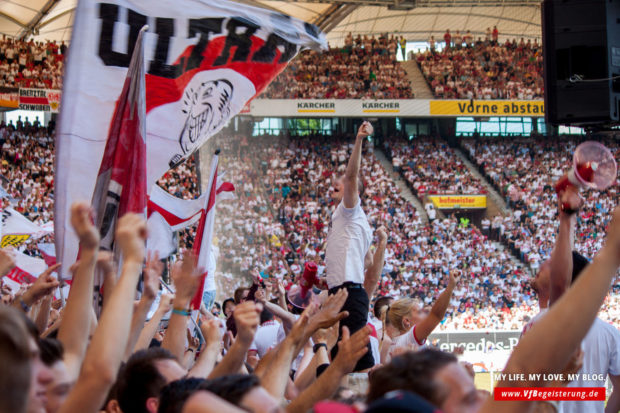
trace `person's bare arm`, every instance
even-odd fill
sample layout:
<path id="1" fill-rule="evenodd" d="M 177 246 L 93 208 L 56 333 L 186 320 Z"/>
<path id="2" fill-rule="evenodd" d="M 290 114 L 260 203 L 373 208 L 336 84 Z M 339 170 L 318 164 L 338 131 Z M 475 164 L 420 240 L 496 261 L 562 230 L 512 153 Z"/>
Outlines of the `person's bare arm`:
<path id="1" fill-rule="evenodd" d="M 361 163 L 362 148 L 364 139 L 373 133 L 373 129 L 369 122 L 363 122 L 358 131 L 352 153 L 347 166 L 344 178 L 344 188 L 343 199 L 344 207 L 348 208 L 352 208 L 356 206 L 359 200 L 358 182 Z"/>
<path id="2" fill-rule="evenodd" d="M 180 363 L 183 359 L 185 348 L 185 341 L 187 326 L 189 320 L 189 316 L 179 314 L 174 311 L 189 312 L 190 303 L 198 287 L 202 271 L 196 268 L 197 257 L 191 252 L 187 252 L 184 257 L 182 263 L 175 263 L 172 269 L 171 274 L 176 289 L 173 304 L 174 309 L 169 321 L 168 327 L 162 343 L 162 347 L 170 351 Z"/>
<path id="3" fill-rule="evenodd" d="M 260 314 L 262 310 L 262 306 L 251 301 L 247 301 L 238 305 L 234 310 L 233 315 L 237 329 L 237 335 L 234 342 L 227 353 L 220 362 L 213 370 L 208 378 L 211 379 L 238 372 L 243 365 L 247 351 L 251 345 L 258 326 L 260 322 Z"/>
<path id="4" fill-rule="evenodd" d="M 172 309 L 172 302 L 173 296 L 165 293 L 161 298 L 157 309 L 150 320 L 145 324 L 135 345 L 133 351 L 135 352 L 139 350 L 148 348 L 153 338 L 157 332 L 160 323 L 165 314 Z"/>
<path id="5" fill-rule="evenodd" d="M 371 300 L 377 288 L 380 277 L 383 270 L 385 258 L 385 251 L 387 244 L 387 234 L 385 229 L 382 225 L 377 231 L 379 241 L 373 256 L 373 263 L 366 271 L 364 281 L 364 288 Z"/>
<path id="6" fill-rule="evenodd" d="M 277 348 L 271 351 L 278 356 L 272 358 L 269 366 L 260 377 L 261 379 L 261 384 L 271 395 L 277 399 L 282 399 L 284 396 L 289 377 L 290 366 L 297 354 L 296 350 L 300 345 L 304 343 L 305 330 L 308 324 L 309 315 L 307 311 L 304 311 L 291 330 L 290 334 L 283 340 Z"/>
<path id="7" fill-rule="evenodd" d="M 550 291 L 549 306 L 556 302 L 559 297 L 570 287 L 573 267 L 573 261 L 572 252 L 574 244 L 574 234 L 576 222 L 576 218 L 575 214 L 568 214 L 562 210 L 562 204 L 566 205 L 574 210 L 578 210 L 583 203 L 583 199 L 579 195 L 578 190 L 570 186 L 559 195 L 559 229 L 551 255 L 550 278 Z"/>
<path id="8" fill-rule="evenodd" d="M 109 299 L 109 305 L 102 313 L 99 324 L 95 332 L 85 358 L 80 376 L 65 402 L 58 413 L 96 413 L 101 408 L 110 389 L 114 383 L 125 352 L 125 347 L 129 337 L 131 317 L 133 310 L 133 298 L 140 275 L 144 258 L 144 248 L 146 237 L 146 223 L 138 214 L 127 213 L 118 222 L 115 240 L 123 255 L 123 262 L 121 276 Z"/>
<path id="9" fill-rule="evenodd" d="M 6 248 L 2 248 L 4 249 L 0 249 L 0 279 L 9 273 L 15 266 L 15 260 L 14 256 L 15 254 L 13 250 Z"/>
<path id="10" fill-rule="evenodd" d="M 451 270 L 449 274 L 449 280 L 446 289 L 442 292 L 434 303 L 429 314 L 419 323 L 416 326 L 415 332 L 417 340 L 421 342 L 427 338 L 442 320 L 449 306 L 452 293 L 457 283 L 459 274 L 458 270 Z"/>
<path id="11" fill-rule="evenodd" d="M 212 319 L 207 321 L 203 320 L 200 328 L 206 342 L 199 357 L 194 365 L 188 373 L 188 377 L 206 378 L 213 370 L 219 353 L 221 348 L 221 340 L 222 338 L 219 329 L 219 324 L 217 320 Z"/>
<path id="12" fill-rule="evenodd" d="M 608 376 L 612 385 L 612 392 L 609 398 L 605 409 L 605 413 L 616 413 L 620 411 L 620 375 L 610 375 Z"/>
<path id="13" fill-rule="evenodd" d="M 130 334 L 126 349 L 124 360 L 126 361 L 131 355 L 143 329 L 147 315 L 157 295 L 160 283 L 160 278 L 164 268 L 163 263 L 160 261 L 157 253 L 153 254 L 149 252 L 147 256 L 146 264 L 143 273 L 143 279 L 144 287 L 142 296 L 134 312 L 131 325 Z"/>
<path id="14" fill-rule="evenodd" d="M 100 251 L 97 260 L 97 268 L 103 275 L 102 310 L 107 306 L 108 298 L 111 294 L 117 282 L 117 267 L 114 261 L 114 254 L 109 251 Z"/>
<path id="15" fill-rule="evenodd" d="M 37 327 L 38 331 L 43 332 L 48 328 L 49 318 L 53 296 L 52 294 L 47 294 L 49 295 L 45 296 L 41 302 L 35 323 Z"/>
<path id="16" fill-rule="evenodd" d="M 94 280 L 94 272 L 98 254 L 99 242 L 99 232 L 92 223 L 93 210 L 85 201 L 71 205 L 71 223 L 80 241 L 80 256 L 73 277 L 70 291 L 63 314 L 63 319 L 58 332 L 58 338 L 64 348 L 64 361 L 72 381 L 78 377 L 88 342 L 91 320 L 92 296 Z"/>
<path id="17" fill-rule="evenodd" d="M 548 311 L 522 338 L 510 357 L 504 370 L 506 374 L 523 373 L 527 378 L 530 373 L 556 373 L 562 370 L 580 344 L 590 328 L 615 276 L 620 263 L 620 208 L 616 208 L 609 226 L 605 245 L 576 281 Z M 526 402 L 502 402 L 501 412 L 521 412 L 528 406 Z M 497 387 L 516 386 L 535 386 L 542 383 L 528 381 L 511 382 L 499 381 Z M 489 398 L 481 411 L 485 413 L 498 411 L 498 403 Z"/>
<path id="18" fill-rule="evenodd" d="M 367 345 L 370 340 L 370 330 L 367 325 L 351 336 L 347 327 L 343 327 L 342 332 L 342 340 L 338 343 L 339 350 L 337 355 L 333 362 L 323 373 L 320 377 L 287 406 L 286 411 L 292 413 L 309 411 L 316 402 L 332 397 L 339 387 L 342 379 L 345 375 L 353 371 L 357 362 L 367 351 Z"/>
<path id="19" fill-rule="evenodd" d="M 293 314 L 283 308 L 279 305 L 272 303 L 268 300 L 268 295 L 262 291 L 258 291 L 255 296 L 256 300 L 262 304 L 268 310 L 277 317 L 281 319 L 284 328 L 286 332 L 289 332 L 296 321 L 296 320 Z"/>

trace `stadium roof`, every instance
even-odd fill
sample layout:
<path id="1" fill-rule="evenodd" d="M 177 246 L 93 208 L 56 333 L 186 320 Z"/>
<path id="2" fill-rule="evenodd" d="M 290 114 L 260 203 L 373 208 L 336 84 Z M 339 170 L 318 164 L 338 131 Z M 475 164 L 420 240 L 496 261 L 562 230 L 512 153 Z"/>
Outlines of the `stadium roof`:
<path id="1" fill-rule="evenodd" d="M 285 13 L 317 25 L 328 34 L 328 39 L 332 45 L 341 45 L 348 31 L 360 35 L 384 33 L 402 34 L 410 41 L 425 41 L 432 35 L 440 39 L 446 29 L 463 31 L 470 30 L 475 37 L 483 36 L 487 27 L 498 26 L 501 38 L 541 38 L 540 17 L 540 0 L 351 0 L 339 2 L 316 0 L 300 1 L 252 0 L 236 0 L 244 3 L 256 5 Z M 2 0 L 0 4 L 0 33 L 19 38 L 23 37 L 45 40 L 69 41 L 75 8 L 77 0 Z"/>

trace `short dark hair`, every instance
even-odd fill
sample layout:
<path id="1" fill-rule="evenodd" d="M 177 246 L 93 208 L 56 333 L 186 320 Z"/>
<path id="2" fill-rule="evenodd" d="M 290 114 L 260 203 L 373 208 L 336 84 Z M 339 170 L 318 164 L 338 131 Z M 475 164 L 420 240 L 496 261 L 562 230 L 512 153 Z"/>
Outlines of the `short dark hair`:
<path id="1" fill-rule="evenodd" d="M 42 338 L 38 340 L 38 346 L 40 350 L 40 356 L 42 361 L 46 366 L 50 367 L 57 362 L 63 360 L 64 350 L 62 343 L 59 340 L 47 337 L 48 338 Z"/>
<path id="2" fill-rule="evenodd" d="M 374 304 L 373 308 L 373 312 L 376 318 L 381 319 L 381 309 L 384 307 L 389 305 L 389 301 L 394 299 L 393 297 L 389 296 L 382 296 L 378 298 L 377 298 Z"/>
<path id="3" fill-rule="evenodd" d="M 274 314 L 265 307 L 264 307 L 260 315 L 260 323 L 262 324 L 266 322 L 274 319 Z"/>
<path id="4" fill-rule="evenodd" d="M 31 356 L 29 338 L 29 332 L 24 321 L 26 317 L 19 311 L 9 306 L 0 306 L 0 362 L 3 372 L 0 376 L 0 387 L 12 391 L 5 391 L 3 397 L 0 397 L 0 413 L 22 413 L 26 411 L 31 379 Z"/>
<path id="5" fill-rule="evenodd" d="M 235 305 L 235 300 L 232 298 L 227 298 L 227 299 L 223 301 L 222 306 L 222 311 L 225 311 L 227 304 L 230 303 L 234 305 Z"/>
<path id="6" fill-rule="evenodd" d="M 203 382 L 200 388 L 201 390 L 205 390 L 213 393 L 232 404 L 238 406 L 245 395 L 254 388 L 260 386 L 260 382 L 257 376 L 253 375 L 237 374 L 232 374 Z"/>
<path id="7" fill-rule="evenodd" d="M 575 251 L 572 252 L 573 268 L 571 282 L 571 284 L 575 282 L 584 269 L 590 264 L 589 260 L 584 256 Z"/>
<path id="8" fill-rule="evenodd" d="M 174 381 L 165 386 L 161 391 L 159 400 L 158 413 L 177 413 L 181 412 L 186 401 L 192 394 L 199 390 L 201 386 L 206 380 L 198 378 L 185 378 L 180 380 Z"/>
<path id="9" fill-rule="evenodd" d="M 393 358 L 388 364 L 374 371 L 369 377 L 368 402 L 374 401 L 382 397 L 387 393 L 396 390 L 403 390 L 413 392 L 438 407 L 442 404 L 445 399 L 446 395 L 433 379 L 435 375 L 441 368 L 458 361 L 455 355 L 435 349 L 429 348 L 414 352 L 408 352 Z"/>
<path id="10" fill-rule="evenodd" d="M 119 375 L 117 383 L 117 398 L 120 407 L 123 412 L 141 413 L 149 413 L 146 409 L 146 403 L 147 399 L 158 396 L 161 390 L 166 384 L 166 380 L 160 373 L 155 364 L 158 360 L 177 360 L 168 350 L 158 347 L 152 347 L 145 350 L 141 350 L 133 354 L 129 359 Z"/>

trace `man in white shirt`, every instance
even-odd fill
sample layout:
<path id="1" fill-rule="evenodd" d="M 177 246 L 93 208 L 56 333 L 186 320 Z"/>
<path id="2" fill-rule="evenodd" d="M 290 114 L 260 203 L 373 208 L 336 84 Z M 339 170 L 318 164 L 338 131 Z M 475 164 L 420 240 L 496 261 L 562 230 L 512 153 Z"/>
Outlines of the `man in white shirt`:
<path id="1" fill-rule="evenodd" d="M 347 326 L 351 334 L 366 326 L 369 307 L 369 298 L 364 286 L 365 269 L 372 264 L 372 255 L 370 249 L 372 238 L 372 232 L 366 215 L 361 206 L 360 194 L 363 190 L 363 184 L 359 176 L 361 161 L 363 141 L 374 132 L 369 122 L 365 122 L 360 126 L 344 176 L 334 182 L 331 195 L 337 205 L 330 222 L 330 230 L 327 238 L 325 258 L 326 266 L 326 279 L 330 294 L 334 294 L 340 289 L 345 287 L 348 291 L 348 297 L 341 311 L 348 311 L 349 316 L 340 322 L 340 328 Z M 368 352 L 358 362 L 354 371 L 360 371 L 368 369 L 374 366 L 374 359 L 370 347 Z M 337 354 L 337 345 L 332 351 L 332 358 Z"/>

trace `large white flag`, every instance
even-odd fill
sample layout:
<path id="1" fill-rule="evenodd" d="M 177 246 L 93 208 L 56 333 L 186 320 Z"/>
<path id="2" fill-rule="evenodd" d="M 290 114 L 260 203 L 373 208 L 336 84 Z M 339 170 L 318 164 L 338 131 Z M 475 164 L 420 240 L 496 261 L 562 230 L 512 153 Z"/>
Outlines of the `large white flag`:
<path id="1" fill-rule="evenodd" d="M 146 102 L 147 188 L 151 188 L 158 178 L 172 166 L 184 160 L 224 126 L 252 98 L 258 94 L 279 74 L 302 47 L 325 48 L 325 36 L 314 26 L 276 12 L 225 0 L 212 1 L 208 0 L 80 0 L 76 9 L 72 37 L 65 74 L 57 142 L 55 190 L 55 230 L 58 261 L 73 263 L 77 256 L 78 244 L 69 222 L 70 206 L 74 201 L 91 199 L 115 106 L 118 100 L 138 33 L 143 25 L 147 24 L 151 27 L 144 37 L 146 68 Z M 63 277 L 69 276 L 63 267 Z"/>

